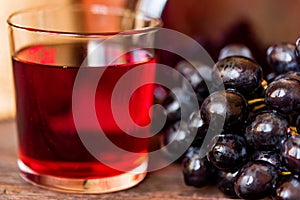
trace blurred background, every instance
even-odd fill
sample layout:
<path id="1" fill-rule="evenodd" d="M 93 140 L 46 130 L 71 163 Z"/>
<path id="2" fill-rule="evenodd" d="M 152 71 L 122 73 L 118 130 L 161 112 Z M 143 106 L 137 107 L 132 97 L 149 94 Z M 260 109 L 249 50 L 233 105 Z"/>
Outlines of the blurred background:
<path id="1" fill-rule="evenodd" d="M 267 47 L 272 44 L 286 41 L 291 42 L 295 42 L 300 34 L 300 15 L 299 11 L 300 5 L 300 1 L 290 0 L 251 0 L 228 0 L 224 1 L 214 0 L 168 0 L 161 16 L 164 23 L 164 27 L 173 29 L 189 35 L 198 41 L 211 55 L 215 60 L 220 49 L 228 43 L 243 43 L 249 47 L 256 58 L 259 62 L 265 65 L 264 58 Z M 1 13 L 0 14 L 0 42 L 1 46 L 0 53 L 0 120 L 10 119 L 14 117 L 15 111 L 13 83 L 11 67 L 11 59 L 9 53 L 9 44 L 6 20 L 11 13 L 21 9 L 50 4 L 61 4 L 81 2 L 88 3 L 99 3 L 112 5 L 133 7 L 143 5 L 143 9 L 155 11 L 160 3 L 166 0 L 51 0 L 53 1 L 45 0 L 9 0 L 0 0 Z"/>

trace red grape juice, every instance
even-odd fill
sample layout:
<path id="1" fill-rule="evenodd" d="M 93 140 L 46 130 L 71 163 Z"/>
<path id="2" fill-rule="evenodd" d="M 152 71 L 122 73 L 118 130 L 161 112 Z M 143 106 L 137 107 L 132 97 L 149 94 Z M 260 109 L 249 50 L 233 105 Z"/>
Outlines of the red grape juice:
<path id="1" fill-rule="evenodd" d="M 16 94 L 17 120 L 18 127 L 19 157 L 20 161 L 36 173 L 65 178 L 104 178 L 119 175 L 124 172 L 109 167 L 97 160 L 84 146 L 78 135 L 72 112 L 72 94 L 75 79 L 82 61 L 87 54 L 88 44 L 79 44 L 41 45 L 31 46 L 20 51 L 13 56 L 13 65 Z M 106 135 L 114 144 L 123 149 L 140 154 L 126 154 L 116 155 L 112 152 L 105 152 L 105 155 L 123 169 L 132 170 L 148 160 L 146 156 L 149 138 L 140 138 L 129 135 L 119 128 L 113 117 L 111 106 L 112 91 L 120 78 L 131 69 L 137 67 L 141 64 L 153 63 L 155 60 L 152 54 L 146 50 L 135 50 L 134 52 L 130 52 L 117 59 L 115 63 L 109 66 L 89 67 L 84 68 L 87 81 L 89 75 L 93 74 L 98 70 L 105 70 L 98 84 L 95 96 L 95 108 L 98 121 Z M 117 106 L 127 106 L 134 122 L 142 126 L 150 123 L 149 110 L 152 104 L 153 84 L 148 84 L 136 89 L 130 99 L 129 106 L 121 103 Z M 149 67 L 147 71 L 139 75 L 136 79 L 154 80 L 155 67 Z M 98 129 L 91 124 L 86 131 L 87 137 L 92 141 Z M 85 92 L 89 92 L 87 86 L 82 92 L 82 101 L 84 101 Z M 99 145 L 103 145 L 101 141 L 96 141 Z M 130 123 L 127 130 L 131 130 Z M 88 119 L 79 120 L 86 120 L 88 125 Z"/>

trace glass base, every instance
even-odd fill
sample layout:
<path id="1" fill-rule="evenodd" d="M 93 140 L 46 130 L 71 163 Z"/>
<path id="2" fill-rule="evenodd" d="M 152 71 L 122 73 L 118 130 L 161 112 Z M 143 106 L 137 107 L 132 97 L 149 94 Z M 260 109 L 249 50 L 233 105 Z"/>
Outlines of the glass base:
<path id="1" fill-rule="evenodd" d="M 31 169 L 20 160 L 18 160 L 18 164 L 20 171 L 21 177 L 28 182 L 34 185 L 44 188 L 62 192 L 75 193 L 97 194 L 104 193 L 114 192 L 127 189 L 132 187 L 136 185 L 142 181 L 145 177 L 147 173 L 147 168 L 148 162 L 146 161 L 136 168 L 129 172 L 116 176 L 104 178 L 94 179 L 84 179 L 78 178 L 74 179 L 70 178 L 64 178 L 46 175 L 40 174 L 36 172 Z"/>

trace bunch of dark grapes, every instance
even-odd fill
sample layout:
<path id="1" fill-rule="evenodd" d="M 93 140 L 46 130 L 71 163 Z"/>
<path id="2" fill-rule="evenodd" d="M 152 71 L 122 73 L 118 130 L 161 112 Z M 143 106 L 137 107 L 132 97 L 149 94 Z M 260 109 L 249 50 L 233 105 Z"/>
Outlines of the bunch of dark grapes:
<path id="1" fill-rule="evenodd" d="M 174 98 L 174 94 L 165 95 L 159 101 L 165 108 L 167 119 L 167 124 L 163 135 L 162 146 L 172 143 L 171 148 L 165 148 L 168 155 L 176 155 L 176 151 L 189 145 L 185 152 L 177 161 L 182 163 L 184 181 L 188 186 L 201 187 L 214 183 L 227 197 L 249 199 L 259 199 L 268 197 L 276 200 L 287 199 L 300 199 L 300 137 L 298 133 L 300 129 L 300 46 L 299 41 L 295 43 L 281 43 L 269 47 L 266 52 L 266 61 L 274 71 L 269 74 L 263 74 L 263 67 L 255 61 L 249 49 L 241 44 L 234 44 L 224 47 L 220 52 L 219 59 L 213 67 L 209 68 L 200 64 L 194 68 L 188 62 L 182 61 L 177 64 L 176 68 L 188 81 L 196 93 L 200 110 L 189 107 L 189 99 L 191 94 L 185 91 L 185 86 L 174 89 L 180 98 Z M 217 90 L 209 94 L 206 81 L 211 79 L 213 87 L 218 88 L 212 80 L 220 76 L 226 90 Z M 215 134 L 208 143 L 204 142 L 209 131 Z M 213 128 L 222 122 L 222 129 L 218 130 Z M 184 100 L 182 108 L 177 101 Z M 185 120 L 179 117 L 185 115 Z M 208 149 L 204 154 L 202 149 Z M 206 72 L 199 74 L 201 70 Z M 179 126 L 180 120 L 183 125 Z M 206 77 L 199 75 L 206 74 Z"/>

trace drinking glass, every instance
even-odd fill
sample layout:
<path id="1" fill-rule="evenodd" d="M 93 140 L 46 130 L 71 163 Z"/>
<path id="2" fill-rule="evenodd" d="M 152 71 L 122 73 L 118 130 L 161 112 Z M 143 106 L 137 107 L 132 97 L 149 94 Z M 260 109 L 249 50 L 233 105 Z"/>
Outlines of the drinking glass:
<path id="1" fill-rule="evenodd" d="M 70 4 L 68 5 L 56 5 L 29 9 L 13 13 L 8 19 L 11 52 L 16 98 L 16 116 L 18 135 L 18 147 L 19 151 L 18 164 L 21 176 L 27 181 L 42 187 L 65 192 L 88 193 L 105 193 L 126 189 L 134 186 L 143 180 L 147 172 L 148 159 L 149 111 L 152 104 L 153 94 L 153 83 L 155 76 L 155 53 L 152 47 L 157 29 L 162 25 L 160 20 L 129 9 L 118 7 L 113 7 L 97 4 Z M 142 81 L 147 84 L 138 86 Z M 135 76 L 129 76 L 132 70 Z"/>

